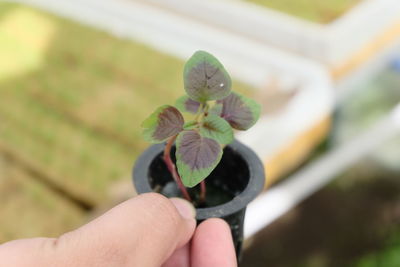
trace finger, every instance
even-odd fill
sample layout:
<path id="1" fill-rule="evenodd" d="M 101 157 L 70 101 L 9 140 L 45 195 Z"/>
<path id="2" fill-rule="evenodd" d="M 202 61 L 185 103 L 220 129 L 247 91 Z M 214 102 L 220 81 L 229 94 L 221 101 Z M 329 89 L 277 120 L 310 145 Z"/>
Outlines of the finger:
<path id="1" fill-rule="evenodd" d="M 162 266 L 163 267 L 189 267 L 190 265 L 190 243 L 187 243 L 187 244 L 180 248 L 176 250 Z"/>
<path id="2" fill-rule="evenodd" d="M 211 267 L 215 266 L 224 267 L 233 267 L 237 266 L 236 257 L 233 243 L 230 229 L 226 222 L 221 219 L 212 218 L 214 219 L 209 219 L 201 223 L 198 227 L 192 239 L 191 246 L 191 267 Z"/>
<path id="3" fill-rule="evenodd" d="M 175 250 L 189 241 L 195 229 L 194 209 L 185 201 L 176 199 L 170 200 L 158 194 L 148 193 L 129 200 L 112 209 L 105 214 L 75 231 L 66 234 L 57 239 L 42 239 L 22 240 L 8 243 L 0 247 L 0 266 L 77 266 L 108 266 L 160 266 Z"/>

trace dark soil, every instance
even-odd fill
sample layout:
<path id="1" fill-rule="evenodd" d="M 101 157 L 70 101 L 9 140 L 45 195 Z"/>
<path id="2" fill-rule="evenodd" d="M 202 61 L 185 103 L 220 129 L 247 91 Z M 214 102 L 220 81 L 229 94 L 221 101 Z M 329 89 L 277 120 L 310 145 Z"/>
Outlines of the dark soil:
<path id="1" fill-rule="evenodd" d="M 200 189 L 198 185 L 188 190 L 195 203 L 197 208 L 213 207 L 228 202 L 241 193 L 248 184 L 249 172 L 246 162 L 242 159 L 240 155 L 230 148 L 226 147 L 220 162 L 211 174 L 205 179 L 206 187 L 206 203 L 199 204 L 197 201 Z M 159 192 L 169 197 L 182 196 L 166 166 L 160 153 L 150 166 L 150 183 L 155 192 Z M 171 151 L 171 157 L 174 162 L 175 160 L 175 151 L 174 147 Z"/>

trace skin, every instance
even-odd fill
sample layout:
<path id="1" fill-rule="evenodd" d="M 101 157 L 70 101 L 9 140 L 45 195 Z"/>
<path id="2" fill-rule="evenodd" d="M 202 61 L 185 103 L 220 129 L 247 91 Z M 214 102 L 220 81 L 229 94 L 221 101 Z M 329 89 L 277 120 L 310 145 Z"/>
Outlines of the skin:
<path id="1" fill-rule="evenodd" d="M 0 267 L 23 267 L 27 266 L 32 267 L 40 266 L 63 267 L 71 266 L 80 267 L 88 266 L 99 267 L 123 267 L 127 266 L 154 267 L 158 266 L 169 267 L 206 267 L 210 266 L 231 267 L 237 266 L 235 254 L 229 227 L 222 219 L 210 219 L 203 222 L 196 229 L 195 210 L 190 203 L 181 199 L 168 199 L 156 193 L 147 193 L 129 200 L 115 207 L 96 219 L 78 229 L 56 238 L 38 238 L 17 240 L 0 245 Z"/>

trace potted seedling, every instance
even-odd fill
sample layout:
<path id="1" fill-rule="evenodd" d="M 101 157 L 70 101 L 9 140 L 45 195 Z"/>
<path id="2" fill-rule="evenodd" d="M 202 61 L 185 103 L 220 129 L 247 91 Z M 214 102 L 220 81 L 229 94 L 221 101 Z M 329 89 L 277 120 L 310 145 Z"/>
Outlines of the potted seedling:
<path id="1" fill-rule="evenodd" d="M 155 191 L 170 197 L 182 197 L 193 203 L 197 209 L 197 222 L 213 217 L 218 217 L 227 221 L 231 228 L 236 250 L 239 256 L 243 237 L 243 224 L 246 205 L 261 192 L 264 184 L 264 173 L 263 166 L 253 151 L 234 139 L 233 129 L 246 130 L 255 124 L 259 117 L 260 107 L 255 101 L 237 93 L 231 91 L 231 78 L 220 62 L 212 55 L 203 51 L 197 51 L 187 62 L 184 67 L 184 86 L 186 94 L 178 99 L 175 106 L 167 105 L 161 106 L 142 123 L 144 139 L 155 144 L 143 153 L 136 162 L 133 172 L 134 184 L 138 193 Z M 192 114 L 192 119 L 185 121 L 184 117 L 181 112 Z"/>

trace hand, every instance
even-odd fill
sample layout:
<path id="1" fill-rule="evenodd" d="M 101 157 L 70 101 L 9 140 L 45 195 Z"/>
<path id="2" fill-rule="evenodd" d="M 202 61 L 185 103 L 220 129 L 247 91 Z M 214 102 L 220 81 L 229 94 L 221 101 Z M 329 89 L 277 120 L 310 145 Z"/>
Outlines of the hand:
<path id="1" fill-rule="evenodd" d="M 181 267 L 187 266 L 200 267 L 231 267 L 236 266 L 236 259 L 229 227 L 222 219 L 210 219 L 203 222 L 196 228 L 195 211 L 192 205 L 181 199 L 168 199 L 156 193 L 148 193 L 129 200 L 117 206 L 98 218 L 76 230 L 65 234 L 58 238 L 40 238 L 17 240 L 0 245 L 0 267 L 37 267 L 72 267 L 123 267 L 127 266 L 150 267 L 154 266 Z"/>

